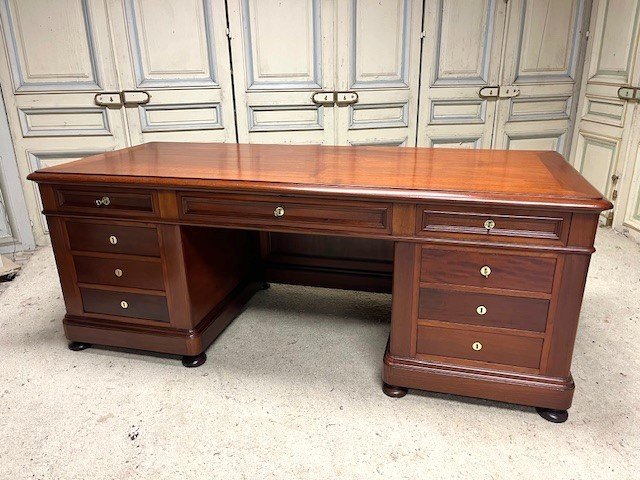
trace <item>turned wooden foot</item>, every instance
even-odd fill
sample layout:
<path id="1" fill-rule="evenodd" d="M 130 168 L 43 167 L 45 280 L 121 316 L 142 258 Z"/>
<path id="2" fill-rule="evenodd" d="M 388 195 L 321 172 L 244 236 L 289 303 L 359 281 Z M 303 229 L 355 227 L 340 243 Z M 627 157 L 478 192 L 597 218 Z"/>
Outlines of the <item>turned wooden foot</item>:
<path id="1" fill-rule="evenodd" d="M 207 358 L 204 352 L 200 354 L 193 356 L 188 356 L 186 355 L 182 357 L 182 365 L 189 368 L 198 367 L 204 364 Z"/>
<path id="2" fill-rule="evenodd" d="M 383 382 L 383 388 L 382 386 L 383 391 L 387 396 L 395 398 L 400 398 L 405 396 L 408 390 L 408 389 L 404 387 L 394 386 Z"/>
<path id="3" fill-rule="evenodd" d="M 68 345 L 68 348 L 73 351 L 81 351 L 89 348 L 93 345 L 89 343 L 71 341 Z"/>
<path id="4" fill-rule="evenodd" d="M 260 290 L 266 290 L 270 288 L 270 284 L 267 282 L 263 282 L 261 286 L 260 285 Z"/>
<path id="5" fill-rule="evenodd" d="M 553 423 L 561 423 L 565 422 L 568 418 L 568 414 L 567 410 L 559 410 L 544 408 L 537 407 L 536 410 L 539 415 L 546 420 Z"/>

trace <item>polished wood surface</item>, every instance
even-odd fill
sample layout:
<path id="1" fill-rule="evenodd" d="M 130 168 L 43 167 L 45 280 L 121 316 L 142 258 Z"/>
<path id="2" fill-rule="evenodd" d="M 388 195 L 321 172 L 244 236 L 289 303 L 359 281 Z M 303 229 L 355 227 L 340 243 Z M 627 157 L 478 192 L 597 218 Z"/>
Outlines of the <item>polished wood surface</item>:
<path id="1" fill-rule="evenodd" d="M 35 172 L 28 177 L 39 182 L 67 310 L 63 327 L 72 345 L 109 345 L 183 355 L 184 366 L 200 366 L 206 359 L 204 352 L 266 281 L 392 293 L 391 329 L 383 361 L 383 390 L 388 396 L 401 397 L 410 387 L 524 404 L 554 412 L 544 418 L 563 418 L 575 392 L 570 366 L 586 276 L 600 211 L 612 206 L 555 152 L 484 151 L 398 148 L 153 143 L 104 154 Z"/>
<path id="2" fill-rule="evenodd" d="M 170 143 L 147 144 L 92 156 L 81 160 L 47 168 L 30 175 L 29 179 L 41 182 L 85 182 L 165 186 L 212 187 L 236 190 L 256 190 L 278 192 L 321 193 L 438 200 L 482 199 L 497 202 L 501 200 L 524 201 L 531 204 L 564 205 L 604 210 L 608 205 L 600 193 L 556 152 L 377 147 L 361 146 L 349 147 L 319 146 Z"/>

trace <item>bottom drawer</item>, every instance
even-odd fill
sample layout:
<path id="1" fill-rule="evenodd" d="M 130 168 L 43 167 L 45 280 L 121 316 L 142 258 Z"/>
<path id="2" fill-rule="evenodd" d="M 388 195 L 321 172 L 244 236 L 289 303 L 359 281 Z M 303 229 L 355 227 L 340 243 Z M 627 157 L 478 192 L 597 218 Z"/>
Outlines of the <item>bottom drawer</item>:
<path id="1" fill-rule="evenodd" d="M 166 296 L 131 293 L 119 291 L 108 291 L 99 289 L 87 288 L 80 288 L 83 304 L 83 308 L 86 313 L 93 313 L 113 315 L 135 318 L 165 322 L 170 321 L 166 298 Z"/>
<path id="2" fill-rule="evenodd" d="M 417 354 L 423 354 L 450 357 L 531 368 L 539 368 L 543 342 L 542 338 L 525 337 L 494 333 L 487 333 L 446 328 L 419 326 L 417 336 Z"/>

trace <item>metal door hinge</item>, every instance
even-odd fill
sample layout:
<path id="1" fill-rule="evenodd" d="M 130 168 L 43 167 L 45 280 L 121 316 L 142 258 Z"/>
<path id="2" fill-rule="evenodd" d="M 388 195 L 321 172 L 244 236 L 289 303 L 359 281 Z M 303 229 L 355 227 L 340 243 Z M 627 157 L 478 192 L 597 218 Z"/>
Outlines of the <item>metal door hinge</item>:
<path id="1" fill-rule="evenodd" d="M 426 35 L 426 31 L 422 31 L 420 34 L 420 38 L 423 39 L 424 39 Z"/>
<path id="2" fill-rule="evenodd" d="M 227 27 L 225 30 L 226 36 L 231 39 L 231 33 L 229 28 Z"/>
<path id="3" fill-rule="evenodd" d="M 588 29 L 585 33 L 585 38 L 588 39 L 589 39 L 590 35 L 590 31 Z"/>
<path id="4" fill-rule="evenodd" d="M 617 199 L 618 195 L 618 190 L 616 189 L 614 190 L 613 191 L 611 196 L 611 200 L 614 201 Z"/>

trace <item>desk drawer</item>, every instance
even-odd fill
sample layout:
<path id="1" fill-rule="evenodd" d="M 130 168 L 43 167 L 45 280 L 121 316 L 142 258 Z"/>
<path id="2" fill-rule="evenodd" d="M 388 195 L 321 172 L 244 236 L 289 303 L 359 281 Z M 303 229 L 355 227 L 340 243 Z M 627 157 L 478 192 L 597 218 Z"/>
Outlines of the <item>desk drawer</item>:
<path id="1" fill-rule="evenodd" d="M 232 225 L 264 227 L 277 229 L 290 227 L 294 230 L 302 228 L 306 230 L 329 230 L 334 231 L 390 233 L 390 204 L 347 201 L 314 200 L 295 197 L 229 195 L 195 195 L 191 193 L 179 193 L 182 218 L 200 220 L 217 225 Z"/>
<path id="2" fill-rule="evenodd" d="M 535 292 L 551 293 L 556 265 L 556 258 L 547 256 L 531 256 L 497 253 L 488 250 L 476 251 L 436 248 L 422 248 L 420 281 L 434 283 L 508 289 Z"/>
<path id="3" fill-rule="evenodd" d="M 79 187 L 72 188 L 57 188 L 56 194 L 58 209 L 64 212 L 74 212 L 101 215 L 127 214 L 137 216 L 154 216 L 156 212 L 153 192 L 122 189 L 92 187 L 90 190 Z"/>
<path id="4" fill-rule="evenodd" d="M 82 298 L 83 308 L 86 313 L 93 313 L 119 316 L 164 322 L 170 322 L 167 304 L 165 296 L 123 292 L 89 288 L 80 288 Z"/>
<path id="5" fill-rule="evenodd" d="M 71 250 L 83 251 L 127 254 L 160 257 L 160 250 L 157 229 L 153 227 L 143 227 L 68 221 L 66 224 Z"/>
<path id="6" fill-rule="evenodd" d="M 562 243 L 566 242 L 569 221 L 568 214 L 549 214 L 519 211 L 500 210 L 483 210 L 467 208 L 437 208 L 426 206 L 418 209 L 420 216 L 417 224 L 421 226 L 418 235 L 427 236 L 431 234 L 467 234 L 488 239 L 496 237 L 509 237 L 535 239 L 545 242 Z"/>
<path id="7" fill-rule="evenodd" d="M 164 290 L 164 283 L 162 265 L 159 261 L 151 261 L 83 256 L 75 255 L 74 260 L 78 283 L 107 285 L 154 290 Z"/>
<path id="8" fill-rule="evenodd" d="M 505 365 L 539 369 L 542 350 L 543 338 L 523 337 L 511 335 L 468 331 L 448 328 L 428 327 L 419 326 L 417 336 L 417 354 L 431 355 L 494 363 Z"/>
<path id="9" fill-rule="evenodd" d="M 420 288 L 418 319 L 506 328 L 541 332 L 545 332 L 549 305 L 549 301 L 545 299 L 506 296 L 483 293 L 474 293 L 434 288 Z"/>

